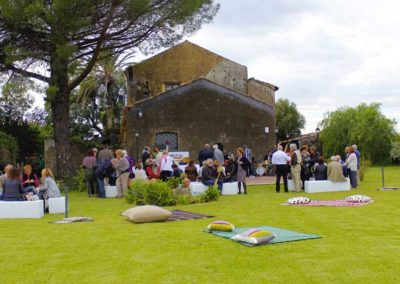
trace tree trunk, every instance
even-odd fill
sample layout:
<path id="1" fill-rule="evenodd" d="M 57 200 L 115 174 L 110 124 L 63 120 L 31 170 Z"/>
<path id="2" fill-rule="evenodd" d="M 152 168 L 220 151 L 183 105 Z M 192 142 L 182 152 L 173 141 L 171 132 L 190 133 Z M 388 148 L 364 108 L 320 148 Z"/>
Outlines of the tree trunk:
<path id="1" fill-rule="evenodd" d="M 70 108 L 69 103 L 68 80 L 68 70 L 67 72 L 68 65 L 67 61 L 63 60 L 56 56 L 51 60 L 51 70 L 50 87 L 48 93 L 48 97 L 51 105 L 56 155 L 56 159 L 57 169 L 56 168 L 57 177 L 62 178 L 76 174 L 72 173 L 71 158 L 70 124 L 69 115 L 69 110 Z"/>

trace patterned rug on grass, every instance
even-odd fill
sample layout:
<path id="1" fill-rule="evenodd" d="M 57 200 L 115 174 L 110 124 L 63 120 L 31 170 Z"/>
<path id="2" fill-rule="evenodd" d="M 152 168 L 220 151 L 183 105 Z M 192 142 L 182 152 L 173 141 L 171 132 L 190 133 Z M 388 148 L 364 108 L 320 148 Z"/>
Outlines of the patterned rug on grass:
<path id="1" fill-rule="evenodd" d="M 214 216 L 197 213 L 190 212 L 179 210 L 172 210 L 171 212 L 172 214 L 167 221 L 173 221 L 188 220 L 206 218 L 212 218 L 216 216 Z"/>
<path id="2" fill-rule="evenodd" d="M 324 206 L 343 207 L 348 206 L 353 207 L 357 207 L 369 204 L 373 202 L 374 201 L 364 202 L 351 202 L 344 200 L 312 200 L 308 203 L 300 204 L 291 204 L 285 203 L 281 205 L 294 206 Z"/>
<path id="3" fill-rule="evenodd" d="M 49 222 L 51 224 L 64 224 L 80 222 L 92 222 L 95 220 L 91 217 L 70 217 L 68 218 L 64 218 L 60 220 Z"/>
<path id="4" fill-rule="evenodd" d="M 268 231 L 276 235 L 276 237 L 266 244 L 272 244 L 288 242 L 305 240 L 310 239 L 317 239 L 322 237 L 316 235 L 306 234 L 279 228 L 275 227 L 265 226 L 256 226 L 258 227 L 240 228 L 236 228 L 233 232 L 213 231 L 212 232 L 204 231 L 205 232 L 210 233 L 216 236 L 229 239 L 236 235 L 244 232 L 250 229 L 254 229 L 255 228 L 263 230 Z M 237 242 L 245 246 L 252 247 L 257 245 L 241 242 Z"/>

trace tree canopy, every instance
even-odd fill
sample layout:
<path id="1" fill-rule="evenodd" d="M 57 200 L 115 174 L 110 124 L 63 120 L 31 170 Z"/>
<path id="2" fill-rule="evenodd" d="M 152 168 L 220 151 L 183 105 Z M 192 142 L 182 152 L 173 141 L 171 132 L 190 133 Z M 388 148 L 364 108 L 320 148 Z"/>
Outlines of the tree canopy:
<path id="1" fill-rule="evenodd" d="M 345 147 L 356 144 L 363 157 L 370 160 L 375 164 L 381 164 L 390 159 L 390 152 L 395 134 L 395 129 L 396 121 L 386 118 L 380 110 L 380 103 L 373 103 L 371 104 L 361 104 L 354 108 L 346 107 L 342 107 L 335 111 L 327 113 L 324 118 L 320 123 L 322 129 L 320 137 L 323 144 L 323 152 L 325 156 L 330 156 L 338 154 L 343 154 Z"/>
<path id="2" fill-rule="evenodd" d="M 220 7 L 211 0 L 101 0 L 92 1 L 71 0 L 0 0 L 0 72 L 12 77 L 16 74 L 39 80 L 47 84 L 46 99 L 50 106 L 56 146 L 58 176 L 72 175 L 72 167 L 68 167 L 71 153 L 70 148 L 70 125 L 69 116 L 71 91 L 76 87 L 89 75 L 95 64 L 105 54 L 117 56 L 134 52 L 138 48 L 146 52 L 174 44 L 184 36 L 198 30 L 202 24 L 211 21 Z"/>
<path id="3" fill-rule="evenodd" d="M 287 99 L 282 99 L 282 98 L 277 101 L 275 105 L 276 121 L 276 125 L 278 128 L 278 140 L 284 140 L 288 137 L 292 138 L 301 135 L 301 129 L 303 129 L 305 125 L 305 119 L 303 115 L 298 112 L 297 108 L 295 103 L 291 102 Z"/>

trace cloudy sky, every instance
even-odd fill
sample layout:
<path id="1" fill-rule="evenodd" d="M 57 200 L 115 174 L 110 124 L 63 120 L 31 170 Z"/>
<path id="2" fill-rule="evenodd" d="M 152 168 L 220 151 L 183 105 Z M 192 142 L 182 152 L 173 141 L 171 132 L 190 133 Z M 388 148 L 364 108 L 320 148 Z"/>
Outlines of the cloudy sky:
<path id="1" fill-rule="evenodd" d="M 205 48 L 248 67 L 249 76 L 275 85 L 280 88 L 276 93 L 276 99 L 286 98 L 295 103 L 298 109 L 306 117 L 306 126 L 302 133 L 314 131 L 326 112 L 333 111 L 342 106 L 355 106 L 361 103 L 381 102 L 381 111 L 389 118 L 396 119 L 398 132 L 400 129 L 400 100 L 397 96 L 400 92 L 400 0 L 238 0 L 214 0 L 221 4 L 220 10 L 212 23 L 204 26 L 201 30 L 187 39 Z M 139 54 L 134 61 L 139 61 L 147 57 Z M 38 95 L 36 104 L 43 104 L 43 100 Z"/>
<path id="2" fill-rule="evenodd" d="M 221 7 L 212 24 L 206 25 L 189 40 L 205 48 L 248 67 L 249 76 L 279 86 L 279 90 L 276 94 L 276 99 L 286 98 L 295 103 L 306 119 L 306 127 L 303 132 L 313 131 L 325 113 L 342 106 L 355 106 L 361 103 L 381 102 L 382 106 L 381 110 L 387 117 L 396 119 L 400 123 L 400 101 L 397 97 L 400 90 L 400 1 L 396 0 L 232 0 L 219 0 Z"/>

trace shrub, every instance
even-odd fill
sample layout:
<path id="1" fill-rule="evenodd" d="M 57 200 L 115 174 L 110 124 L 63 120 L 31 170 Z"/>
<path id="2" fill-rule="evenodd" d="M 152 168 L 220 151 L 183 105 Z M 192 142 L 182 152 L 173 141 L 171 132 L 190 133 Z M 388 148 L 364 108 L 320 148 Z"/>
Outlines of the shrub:
<path id="1" fill-rule="evenodd" d="M 128 191 L 125 198 L 128 203 L 138 205 L 146 204 L 147 205 L 166 206 L 175 205 L 175 199 L 171 190 L 166 183 L 159 180 L 153 182 L 135 181 L 132 182 Z"/>
<path id="2" fill-rule="evenodd" d="M 169 179 L 168 178 L 167 183 L 168 187 L 172 189 L 177 188 L 180 183 L 181 185 L 181 179 L 176 177 L 173 177 Z"/>
<path id="3" fill-rule="evenodd" d="M 77 175 L 68 177 L 64 177 L 63 182 L 62 180 L 63 185 L 68 187 L 68 191 L 77 191 L 81 192 L 86 190 L 86 186 L 84 178 L 84 171 L 82 167 L 79 167 L 81 168 L 77 171 Z"/>
<path id="4" fill-rule="evenodd" d="M 146 183 L 142 180 L 134 180 L 136 181 L 132 181 L 128 189 L 128 191 L 125 197 L 126 201 L 130 204 L 140 205 L 144 205 L 145 204 L 144 195 Z"/>
<path id="5" fill-rule="evenodd" d="M 360 165 L 359 175 L 360 181 L 363 181 L 365 176 L 365 174 L 367 170 L 371 165 L 371 162 L 369 160 L 361 158 Z"/>
<path id="6" fill-rule="evenodd" d="M 205 203 L 218 200 L 219 196 L 220 196 L 220 192 L 217 186 L 215 184 L 214 186 L 210 186 L 207 190 L 200 195 L 200 201 L 203 203 Z"/>

